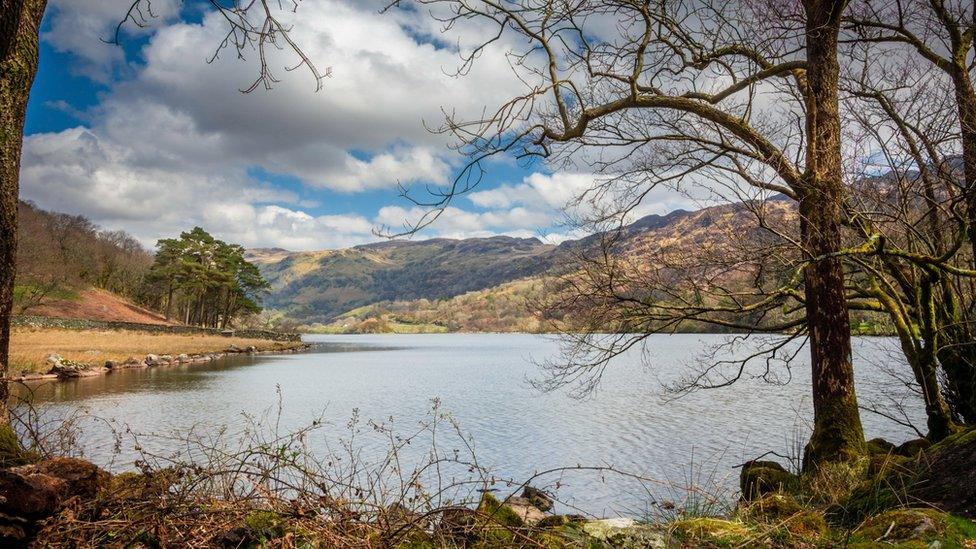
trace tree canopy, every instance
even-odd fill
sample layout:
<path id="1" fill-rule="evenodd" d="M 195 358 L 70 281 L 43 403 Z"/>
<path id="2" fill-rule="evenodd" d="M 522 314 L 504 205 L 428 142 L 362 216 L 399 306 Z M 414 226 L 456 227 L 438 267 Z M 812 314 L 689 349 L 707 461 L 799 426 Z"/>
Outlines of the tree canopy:
<path id="1" fill-rule="evenodd" d="M 261 311 L 261 299 L 270 287 L 255 265 L 244 259 L 244 248 L 215 238 L 199 226 L 174 238 L 158 240 L 154 263 L 144 279 L 144 298 L 147 303 L 165 312 L 168 318 L 174 317 L 188 324 L 224 328 L 235 319 Z"/>

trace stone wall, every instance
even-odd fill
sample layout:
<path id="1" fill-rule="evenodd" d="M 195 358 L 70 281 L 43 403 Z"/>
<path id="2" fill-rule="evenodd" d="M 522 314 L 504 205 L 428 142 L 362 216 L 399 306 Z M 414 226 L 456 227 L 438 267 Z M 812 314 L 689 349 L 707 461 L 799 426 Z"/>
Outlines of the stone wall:
<path id="1" fill-rule="evenodd" d="M 12 325 L 20 327 L 50 328 L 76 330 L 127 330 L 157 333 L 220 335 L 231 337 L 262 339 L 277 341 L 302 341 L 299 333 L 283 333 L 265 330 L 253 330 L 249 329 L 235 330 L 222 330 L 215 328 L 206 328 L 177 325 L 148 324 L 118 321 L 106 321 L 75 319 L 67 319 L 39 316 L 24 315 L 12 317 Z"/>

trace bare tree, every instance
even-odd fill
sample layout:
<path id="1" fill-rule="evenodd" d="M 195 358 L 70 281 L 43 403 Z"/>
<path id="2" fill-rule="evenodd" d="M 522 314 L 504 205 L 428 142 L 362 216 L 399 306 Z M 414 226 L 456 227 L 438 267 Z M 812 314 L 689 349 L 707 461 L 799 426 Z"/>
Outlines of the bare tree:
<path id="1" fill-rule="evenodd" d="M 419 0 L 448 26 L 476 22 L 487 37 L 462 52 L 462 72 L 493 44 L 508 45 L 508 58 L 527 91 L 477 120 L 448 119 L 445 131 L 452 132 L 475 161 L 444 193 L 425 203 L 431 212 L 420 224 L 434 220 L 455 195 L 477 183 L 478 161 L 509 151 L 521 157 L 541 156 L 566 162 L 586 161 L 613 173 L 626 173 L 625 161 L 644 153 L 652 160 L 639 171 L 645 188 L 691 180 L 708 168 L 736 174 L 739 185 L 781 194 L 798 203 L 802 298 L 811 353 L 815 428 L 805 454 L 808 468 L 827 461 L 852 459 L 863 453 L 864 443 L 853 380 L 849 319 L 842 262 L 842 209 L 844 193 L 838 90 L 839 79 L 838 46 L 841 17 L 848 4 L 842 0 L 808 0 L 794 4 L 751 2 L 593 0 L 555 3 L 538 0 Z M 674 169 L 676 157 L 694 167 Z"/>
<path id="2" fill-rule="evenodd" d="M 861 66 L 850 85 L 857 96 L 875 105 L 864 112 L 878 112 L 864 127 L 870 127 L 882 118 L 891 122 L 880 124 L 888 135 L 872 130 L 877 147 L 888 152 L 882 160 L 898 173 L 912 172 L 920 186 L 913 191 L 917 200 L 926 203 L 925 231 L 913 230 L 910 234 L 931 260 L 923 267 L 931 273 L 913 286 L 903 275 L 898 289 L 910 299 L 912 288 L 932 289 L 932 315 L 927 315 L 927 306 L 906 309 L 915 326 L 933 325 L 923 354 L 934 353 L 932 359 L 944 372 L 950 407 L 957 419 L 969 423 L 976 422 L 976 296 L 973 279 L 974 251 L 976 243 L 976 97 L 971 76 L 974 60 L 973 34 L 976 29 L 972 4 L 934 0 L 901 1 L 891 2 L 866 2 L 850 13 L 847 24 L 851 29 L 852 55 Z"/>

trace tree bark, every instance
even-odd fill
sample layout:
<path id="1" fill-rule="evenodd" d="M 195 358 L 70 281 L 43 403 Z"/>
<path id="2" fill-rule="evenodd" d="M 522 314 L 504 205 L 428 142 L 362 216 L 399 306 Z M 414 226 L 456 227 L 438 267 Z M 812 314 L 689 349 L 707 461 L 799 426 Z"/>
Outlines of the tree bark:
<path id="1" fill-rule="evenodd" d="M 850 461 L 864 454 L 865 446 L 854 384 L 850 326 L 845 290 L 845 277 L 841 260 L 836 257 L 825 257 L 841 249 L 841 206 L 844 192 L 842 175 L 841 138 L 838 96 L 839 70 L 837 47 L 840 17 L 846 5 L 842 0 L 808 0 L 805 4 L 807 14 L 806 29 L 807 68 L 806 73 L 806 112 L 807 137 L 806 164 L 800 196 L 801 236 L 806 255 L 815 259 L 804 269 L 804 277 L 811 358 L 814 417 L 814 430 L 805 451 L 803 469 L 810 470 L 828 461 Z"/>
<path id="2" fill-rule="evenodd" d="M 976 344 L 971 327 L 972 318 L 952 318 L 944 334 L 948 344 L 938 355 L 947 379 L 948 390 L 952 396 L 952 409 L 966 424 L 976 424 Z M 976 266 L 976 93 L 963 57 L 962 64 L 954 63 L 951 75 L 953 82 L 961 135 L 963 158 L 963 185 L 967 219 L 967 234 L 972 252 L 971 266 Z M 963 317 L 968 317 L 971 313 L 962 312 Z"/>
<path id="3" fill-rule="evenodd" d="M 8 420 L 7 406 L 8 390 L 6 380 L 8 369 L 10 325 L 13 304 L 13 291 L 16 266 L 17 224 L 20 161 L 27 102 L 38 64 L 39 25 L 47 0 L 0 0 L 0 60 L 0 379 L 0 416 L 0 424 Z"/>

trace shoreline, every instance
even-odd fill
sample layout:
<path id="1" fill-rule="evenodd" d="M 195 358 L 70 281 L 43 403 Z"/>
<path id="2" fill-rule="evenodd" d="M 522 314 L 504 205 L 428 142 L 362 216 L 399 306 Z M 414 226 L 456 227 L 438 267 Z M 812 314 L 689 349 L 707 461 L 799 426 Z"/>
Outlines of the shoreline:
<path id="1" fill-rule="evenodd" d="M 157 355 L 151 353 L 140 359 L 132 357 L 124 361 L 106 360 L 102 366 L 62 359 L 59 355 L 53 353 L 46 359 L 52 367 L 47 373 L 23 373 L 3 379 L 7 383 L 32 383 L 50 381 L 65 381 L 103 376 L 120 371 L 209 363 L 230 357 L 241 356 L 289 354 L 306 352 L 312 348 L 312 343 L 304 342 L 287 343 L 278 341 L 275 345 L 292 345 L 286 347 L 270 349 L 240 348 L 232 344 L 220 351 L 173 355 Z"/>

